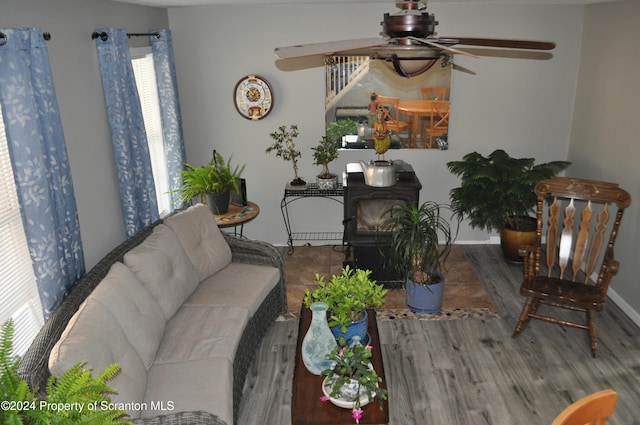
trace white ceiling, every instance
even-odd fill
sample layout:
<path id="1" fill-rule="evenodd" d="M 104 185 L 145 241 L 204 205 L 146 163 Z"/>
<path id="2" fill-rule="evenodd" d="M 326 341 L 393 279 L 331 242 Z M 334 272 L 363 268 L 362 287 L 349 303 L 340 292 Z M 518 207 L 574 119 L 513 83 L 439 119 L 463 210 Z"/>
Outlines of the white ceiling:
<path id="1" fill-rule="evenodd" d="M 110 0 L 127 3 L 160 7 L 174 7 L 197 6 L 213 5 L 234 4 L 284 4 L 307 3 L 390 3 L 394 0 Z M 428 0 L 432 3 L 444 2 L 451 3 L 482 3 L 505 4 L 584 4 L 597 3 L 616 0 Z"/>

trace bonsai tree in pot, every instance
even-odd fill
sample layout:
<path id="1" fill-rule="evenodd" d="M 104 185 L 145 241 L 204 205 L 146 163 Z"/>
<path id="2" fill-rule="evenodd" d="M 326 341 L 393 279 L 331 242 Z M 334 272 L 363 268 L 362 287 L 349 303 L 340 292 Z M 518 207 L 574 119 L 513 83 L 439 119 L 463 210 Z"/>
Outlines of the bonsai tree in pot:
<path id="1" fill-rule="evenodd" d="M 307 184 L 302 178 L 298 176 L 298 168 L 297 161 L 301 156 L 301 152 L 296 149 L 295 140 L 299 136 L 298 125 L 292 124 L 289 129 L 284 125 L 280 126 L 275 132 L 270 133 L 270 137 L 274 140 L 273 144 L 266 149 L 266 154 L 274 151 L 276 156 L 281 158 L 286 161 L 291 161 L 294 172 L 294 178 L 288 185 L 293 188 L 306 188 Z"/>
<path id="2" fill-rule="evenodd" d="M 184 185 L 174 191 L 180 194 L 178 201 L 185 203 L 190 203 L 193 197 L 200 196 L 201 202 L 206 196 L 209 208 L 213 214 L 225 214 L 228 210 L 229 199 L 231 190 L 239 191 L 238 182 L 246 165 L 232 167 L 231 162 L 231 158 L 225 162 L 221 154 L 214 151 L 214 156 L 209 162 L 199 167 L 186 163 L 187 170 L 180 171 Z"/>
<path id="3" fill-rule="evenodd" d="M 452 161 L 447 163 L 448 170 L 461 178 L 461 186 L 450 190 L 451 207 L 458 213 L 469 218 L 471 227 L 501 232 L 501 243 L 505 257 L 511 261 L 521 262 L 518 253 L 519 245 L 531 243 L 527 236 L 519 237 L 518 232 L 529 232 L 529 237 L 535 237 L 536 220 L 530 215 L 535 206 L 536 198 L 533 189 L 538 182 L 551 177 L 567 168 L 572 163 L 565 161 L 553 161 L 535 165 L 535 158 L 514 158 L 499 148 L 486 157 L 476 152 L 465 155 L 461 161 Z"/>
<path id="4" fill-rule="evenodd" d="M 381 220 L 378 230 L 378 236 L 385 239 L 385 243 L 388 247 L 387 262 L 405 281 L 407 304 L 412 311 L 418 313 L 439 313 L 442 301 L 442 292 L 444 288 L 444 278 L 442 271 L 449 255 L 459 226 L 460 216 L 454 212 L 451 218 L 456 220 L 457 225 L 453 233 L 450 222 L 442 215 L 444 211 L 451 211 L 449 206 L 428 201 L 420 205 L 409 203 L 399 204 L 386 211 Z"/>
<path id="5" fill-rule="evenodd" d="M 338 149 L 342 140 L 345 135 L 353 134 L 357 132 L 357 128 L 355 122 L 349 118 L 331 123 L 327 126 L 326 134 L 322 138 L 320 142 L 317 146 L 311 148 L 313 151 L 314 165 L 322 165 L 322 171 L 317 177 L 317 182 L 319 190 L 332 190 L 336 188 L 338 179 L 337 175 L 329 171 L 328 164 L 332 161 L 338 158 Z"/>
<path id="6" fill-rule="evenodd" d="M 315 282 L 317 286 L 313 291 L 306 289 L 303 301 L 308 309 L 314 302 L 323 302 L 327 304 L 330 317 L 328 323 L 337 339 L 342 336 L 349 341 L 355 334 L 364 342 L 367 334 L 367 309 L 381 307 L 384 301 L 387 290 L 370 278 L 371 270 L 352 269 L 347 265 L 342 270 L 341 275 L 333 275 L 330 281 L 325 281 L 325 277 L 315 274 Z"/>

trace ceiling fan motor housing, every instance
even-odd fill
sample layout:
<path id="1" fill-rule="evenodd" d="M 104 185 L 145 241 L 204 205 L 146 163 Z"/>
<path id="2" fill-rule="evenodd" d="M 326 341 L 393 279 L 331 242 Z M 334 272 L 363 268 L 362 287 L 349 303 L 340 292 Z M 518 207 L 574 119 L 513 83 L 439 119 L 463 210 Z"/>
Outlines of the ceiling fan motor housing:
<path id="1" fill-rule="evenodd" d="M 424 38 L 435 33 L 435 27 L 438 23 L 435 19 L 435 15 L 426 12 L 393 14 L 384 13 L 383 32 L 392 38 L 403 38 L 412 36 L 419 38 Z M 407 44 L 411 44 L 410 40 L 405 40 Z"/>

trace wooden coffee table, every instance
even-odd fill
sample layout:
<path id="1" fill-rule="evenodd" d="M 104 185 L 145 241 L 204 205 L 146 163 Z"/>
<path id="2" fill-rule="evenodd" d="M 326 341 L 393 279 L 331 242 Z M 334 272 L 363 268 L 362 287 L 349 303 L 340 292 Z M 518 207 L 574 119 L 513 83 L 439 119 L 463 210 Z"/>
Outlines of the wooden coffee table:
<path id="1" fill-rule="evenodd" d="M 350 409 L 346 409 L 335 406 L 329 401 L 323 402 L 319 400 L 322 395 L 321 385 L 324 377 L 311 374 L 304 365 L 301 354 L 301 347 L 302 341 L 310 325 L 312 313 L 309 309 L 303 306 L 301 310 L 297 342 L 292 397 L 292 425 L 355 425 Z M 371 339 L 372 351 L 372 363 L 375 370 L 382 379 L 381 387 L 386 388 L 386 383 L 375 310 L 368 310 L 368 331 Z M 363 408 L 363 414 L 359 424 L 372 425 L 389 424 L 388 404 L 387 400 L 382 400 L 382 409 L 377 397 Z"/>

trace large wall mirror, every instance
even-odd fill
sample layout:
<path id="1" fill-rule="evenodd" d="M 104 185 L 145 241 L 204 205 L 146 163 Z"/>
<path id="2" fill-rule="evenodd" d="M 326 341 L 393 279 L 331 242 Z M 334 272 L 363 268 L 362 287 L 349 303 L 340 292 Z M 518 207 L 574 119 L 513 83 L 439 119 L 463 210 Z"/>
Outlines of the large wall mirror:
<path id="1" fill-rule="evenodd" d="M 375 107 L 381 105 L 390 110 L 388 120 L 398 119 L 400 122 L 388 127 L 393 139 L 392 148 L 435 149 L 446 149 L 448 145 L 448 124 L 451 118 L 449 113 L 452 64 L 447 58 L 440 58 L 429 70 L 418 76 L 410 78 L 401 77 L 382 60 L 371 60 L 367 57 L 334 57 L 326 60 L 326 85 L 325 118 L 326 125 L 341 119 L 352 119 L 358 124 L 358 138 L 352 137 L 342 141 L 342 148 L 349 149 L 372 148 L 373 122 L 376 118 Z M 385 101 L 372 104 L 372 94 Z"/>

